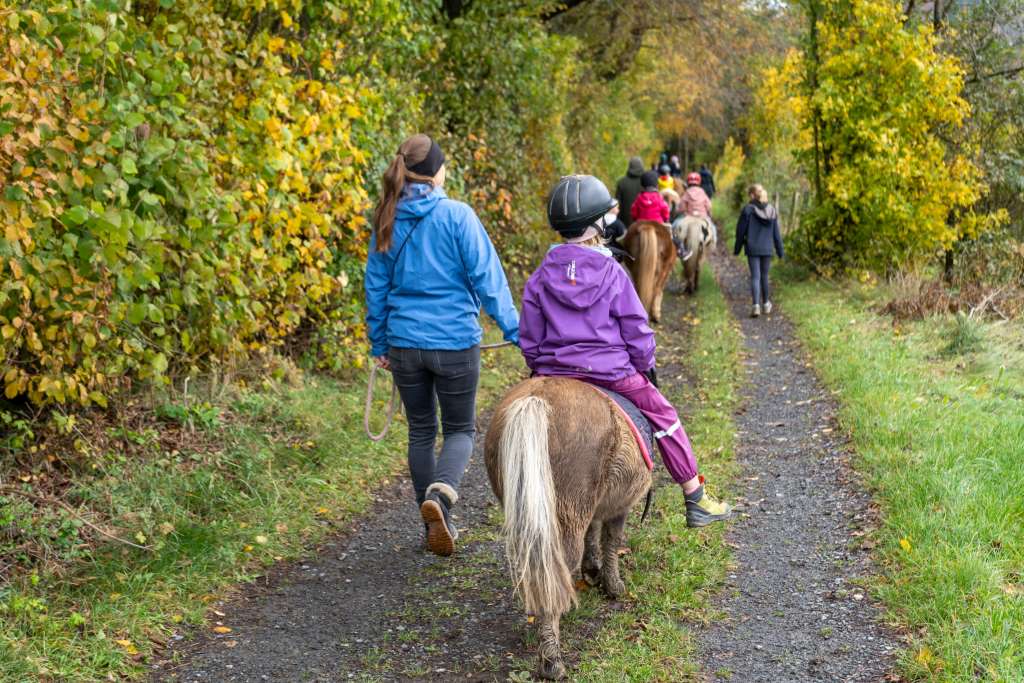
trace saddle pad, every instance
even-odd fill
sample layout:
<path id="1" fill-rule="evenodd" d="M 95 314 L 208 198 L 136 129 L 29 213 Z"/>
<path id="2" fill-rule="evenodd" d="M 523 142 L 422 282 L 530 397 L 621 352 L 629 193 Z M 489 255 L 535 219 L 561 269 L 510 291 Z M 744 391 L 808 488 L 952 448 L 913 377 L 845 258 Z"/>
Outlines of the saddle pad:
<path id="1" fill-rule="evenodd" d="M 650 453 L 654 445 L 654 430 L 641 411 L 633 403 L 623 396 L 610 390 L 591 384 L 587 384 L 604 394 L 618 407 L 621 413 L 626 417 L 648 469 L 654 470 L 654 462 Z"/>

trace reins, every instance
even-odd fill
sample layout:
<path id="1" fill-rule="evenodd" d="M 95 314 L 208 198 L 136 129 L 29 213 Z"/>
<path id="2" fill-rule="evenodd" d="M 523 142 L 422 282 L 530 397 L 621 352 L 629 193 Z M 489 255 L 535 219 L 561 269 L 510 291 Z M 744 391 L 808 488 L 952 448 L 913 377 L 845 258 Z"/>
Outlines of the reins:
<path id="1" fill-rule="evenodd" d="M 388 401 L 384 427 L 378 434 L 374 434 L 371 430 L 370 424 L 376 376 L 380 367 L 374 362 L 371 366 L 366 395 L 363 424 L 366 435 L 373 442 L 381 441 L 388 432 L 396 412 L 400 404 L 397 387 L 393 379 L 390 399 Z M 512 342 L 507 342 L 481 345 L 480 350 L 489 350 L 511 345 Z"/>

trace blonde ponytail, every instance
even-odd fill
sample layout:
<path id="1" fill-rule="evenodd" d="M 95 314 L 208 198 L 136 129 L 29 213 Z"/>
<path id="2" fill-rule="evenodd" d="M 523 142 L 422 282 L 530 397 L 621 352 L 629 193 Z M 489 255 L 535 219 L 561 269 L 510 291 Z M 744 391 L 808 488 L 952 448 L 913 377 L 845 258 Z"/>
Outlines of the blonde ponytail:
<path id="1" fill-rule="evenodd" d="M 748 195 L 750 199 L 763 203 L 768 203 L 768 194 L 764 187 L 760 184 L 753 184 L 748 187 Z"/>

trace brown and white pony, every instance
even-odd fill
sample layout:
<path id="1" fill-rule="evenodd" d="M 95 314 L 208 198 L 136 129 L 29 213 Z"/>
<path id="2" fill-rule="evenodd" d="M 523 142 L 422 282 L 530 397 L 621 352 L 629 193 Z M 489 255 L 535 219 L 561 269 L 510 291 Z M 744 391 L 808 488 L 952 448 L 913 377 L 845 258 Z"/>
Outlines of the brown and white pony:
<path id="1" fill-rule="evenodd" d="M 637 221 L 630 226 L 622 241 L 623 246 L 632 257 L 628 264 L 639 297 L 650 319 L 656 323 L 661 319 L 661 306 L 664 289 L 674 265 L 676 254 L 669 227 L 665 224 L 654 221 Z"/>
<path id="2" fill-rule="evenodd" d="M 673 222 L 671 230 L 672 238 L 683 266 L 682 273 L 684 292 L 691 295 L 697 291 L 699 284 L 700 270 L 706 251 L 714 248 L 717 242 L 717 231 L 712 221 L 702 216 L 680 216 Z"/>
<path id="3" fill-rule="evenodd" d="M 538 617 L 540 638 L 537 675 L 550 680 L 566 676 L 560 646 L 559 619 L 576 601 L 573 575 L 578 568 L 591 583 L 600 583 L 611 598 L 621 596 L 626 589 L 619 573 L 618 556 L 628 512 L 651 486 L 652 478 L 628 423 L 616 406 L 595 388 L 571 378 L 537 377 L 514 386 L 497 407 L 485 440 L 485 461 L 492 489 L 503 505 L 506 554 L 514 588 L 521 597 L 527 613 Z"/>

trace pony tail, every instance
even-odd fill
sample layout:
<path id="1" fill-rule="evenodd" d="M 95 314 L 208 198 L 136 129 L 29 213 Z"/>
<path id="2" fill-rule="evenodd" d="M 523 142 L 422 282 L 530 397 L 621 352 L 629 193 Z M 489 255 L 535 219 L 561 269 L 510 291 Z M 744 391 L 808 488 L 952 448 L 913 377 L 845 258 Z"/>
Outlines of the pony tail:
<path id="1" fill-rule="evenodd" d="M 498 447 L 503 491 L 502 501 L 505 518 L 503 528 L 506 546 L 506 554 L 514 589 L 521 596 L 527 613 L 556 618 L 576 602 L 575 588 L 564 556 L 548 442 L 550 405 L 538 396 L 525 396 L 515 400 L 508 406 Z"/>
<path id="2" fill-rule="evenodd" d="M 384 173 L 382 180 L 382 193 L 373 215 L 374 232 L 376 240 L 376 252 L 386 252 L 390 249 L 397 202 L 404 188 L 406 175 L 406 170 L 404 154 L 400 152 L 395 157 Z"/>

